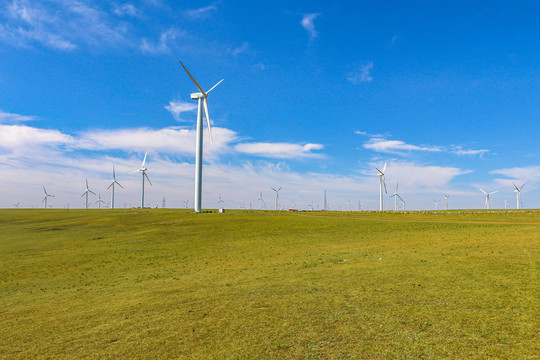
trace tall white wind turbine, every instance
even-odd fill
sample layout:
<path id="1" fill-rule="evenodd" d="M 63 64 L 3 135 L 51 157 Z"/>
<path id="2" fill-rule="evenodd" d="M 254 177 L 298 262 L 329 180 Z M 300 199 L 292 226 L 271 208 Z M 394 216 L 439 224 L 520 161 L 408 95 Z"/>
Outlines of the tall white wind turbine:
<path id="1" fill-rule="evenodd" d="M 383 185 L 384 187 L 384 192 L 387 193 L 387 191 L 385 181 L 385 172 L 387 164 L 387 162 L 385 162 L 384 166 L 382 171 L 377 168 L 375 169 L 378 171 L 380 180 L 380 211 L 383 211 Z"/>
<path id="2" fill-rule="evenodd" d="M 115 199 L 115 185 L 119 185 L 122 189 L 124 187 L 116 180 L 115 173 L 115 168 L 113 164 L 113 179 L 112 179 L 110 184 L 107 188 L 107 190 L 112 187 L 111 202 L 111 208 L 114 209 Z"/>
<path id="3" fill-rule="evenodd" d="M 272 190 L 276 192 L 275 206 L 275 210 L 278 210 L 279 196 L 279 191 L 283 188 L 281 187 L 278 189 L 274 189 L 276 188 L 271 187 Z"/>
<path id="4" fill-rule="evenodd" d="M 194 211 L 200 214 L 202 203 L 202 175 L 203 153 L 203 108 L 205 113 L 210 139 L 211 143 L 213 143 L 213 139 L 212 137 L 207 98 L 210 92 L 224 80 L 222 79 L 209 90 L 205 92 L 180 60 L 180 63 L 184 69 L 199 91 L 198 93 L 191 93 L 191 100 L 198 100 L 197 126 L 196 139 L 196 162 L 195 166 L 196 170 L 195 179 L 195 192 Z"/>
<path id="5" fill-rule="evenodd" d="M 88 181 L 86 178 L 86 186 L 85 190 L 81 196 L 82 197 L 86 196 L 85 201 L 85 208 L 88 209 L 88 199 L 89 193 L 96 195 L 93 191 L 89 189 Z"/>
<path id="6" fill-rule="evenodd" d="M 479 189 L 480 191 L 486 195 L 485 202 L 487 210 L 488 209 L 490 209 L 489 199 L 490 195 L 497 193 L 499 191 L 494 191 L 489 193 L 480 188 Z"/>
<path id="7" fill-rule="evenodd" d="M 131 172 L 132 173 L 141 172 L 142 174 L 142 182 L 141 203 L 141 209 L 145 208 L 144 207 L 145 184 L 145 178 L 147 179 L 150 185 L 152 185 L 152 184 L 146 172 L 148 170 L 145 166 L 146 159 L 148 154 L 148 150 L 147 150 L 143 159 L 143 161 L 140 168 L 136 170 Z"/>
<path id="8" fill-rule="evenodd" d="M 522 188 L 524 187 L 525 183 L 520 187 L 516 186 L 516 185 L 513 181 L 513 185 L 515 189 L 514 192 L 516 192 L 517 196 L 517 209 L 520 209 L 520 193 Z"/>
<path id="9" fill-rule="evenodd" d="M 222 199 L 221 194 L 219 194 L 219 198 L 218 202 L 219 210 L 222 210 L 223 209 L 223 205 L 221 205 L 225 202 Z"/>
<path id="10" fill-rule="evenodd" d="M 48 194 L 45 187 L 43 185 L 44 194 L 44 198 L 43 196 L 42 204 L 44 201 L 44 207 L 47 208 L 48 197 L 55 197 L 54 195 Z"/>
<path id="11" fill-rule="evenodd" d="M 448 210 L 448 200 L 449 196 L 448 194 L 444 194 L 444 197 L 446 206 L 446 210 Z"/>

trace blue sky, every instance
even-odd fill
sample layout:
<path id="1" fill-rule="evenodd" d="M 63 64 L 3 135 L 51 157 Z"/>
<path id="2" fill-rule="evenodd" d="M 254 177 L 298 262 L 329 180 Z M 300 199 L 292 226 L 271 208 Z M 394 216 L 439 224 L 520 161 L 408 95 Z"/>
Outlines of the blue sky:
<path id="1" fill-rule="evenodd" d="M 500 191 L 491 198 L 491 208 L 516 207 L 512 183 L 526 183 L 522 193 L 523 207 L 540 207 L 540 161 L 538 140 L 540 37 L 540 4 L 532 1 L 451 2 L 307 1 L 240 2 L 224 1 L 201 3 L 154 0 L 130 1 L 45 1 L 13 0 L 0 2 L 0 129 L 1 207 L 40 206 L 44 186 L 56 197 L 49 200 L 56 207 L 82 207 L 86 177 L 94 191 L 106 199 L 113 163 L 124 189 L 117 192 L 117 206 L 139 204 L 140 178 L 133 174 L 148 148 L 148 173 L 154 185 L 147 187 L 148 206 L 160 205 L 164 196 L 168 207 L 182 207 L 185 200 L 193 202 L 195 102 L 188 96 L 197 90 L 177 61 L 181 59 L 204 89 L 225 78 L 208 98 L 215 142 L 211 145 L 206 134 L 203 207 L 215 208 L 220 193 L 227 208 L 258 206 L 257 199 L 261 191 L 269 209 L 273 207 L 272 186 L 283 186 L 279 200 L 284 207 L 322 207 L 324 188 L 332 209 L 357 209 L 359 200 L 367 210 L 378 209 L 378 180 L 375 169 L 388 161 L 387 184 L 391 194 L 397 181 L 410 209 L 431 209 L 447 192 L 451 208 L 483 208 L 485 199 L 477 187 Z"/>

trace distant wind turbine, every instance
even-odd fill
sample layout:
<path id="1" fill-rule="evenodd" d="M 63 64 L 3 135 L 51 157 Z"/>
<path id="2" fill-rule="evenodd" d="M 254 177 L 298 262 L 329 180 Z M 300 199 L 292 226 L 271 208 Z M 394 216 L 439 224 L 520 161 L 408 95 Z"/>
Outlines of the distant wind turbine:
<path id="1" fill-rule="evenodd" d="M 19 208 L 19 206 L 20 202 L 17 203 L 12 206 L 15 208 Z"/>
<path id="2" fill-rule="evenodd" d="M 308 203 L 308 207 L 310 208 L 310 211 L 313 211 L 313 201 L 309 204 Z"/>
<path id="3" fill-rule="evenodd" d="M 211 143 L 213 143 L 207 98 L 210 92 L 224 80 L 222 79 L 206 92 L 201 87 L 194 78 L 181 61 L 180 63 L 184 69 L 199 91 L 198 93 L 191 93 L 191 100 L 198 100 L 197 126 L 196 141 L 196 159 L 195 192 L 194 212 L 201 213 L 202 195 L 202 176 L 203 154 L 203 107 L 206 118 Z"/>
<path id="4" fill-rule="evenodd" d="M 261 202 L 264 202 L 263 196 L 261 191 L 260 194 L 258 198 L 259 210 L 261 210 Z"/>
<path id="5" fill-rule="evenodd" d="M 88 181 L 86 178 L 86 186 L 85 190 L 81 196 L 81 197 L 85 197 L 85 208 L 88 209 L 88 199 L 89 193 L 96 195 L 93 191 L 89 189 Z"/>
<path id="6" fill-rule="evenodd" d="M 525 183 L 520 187 L 516 186 L 516 185 L 513 181 L 513 185 L 515 189 L 514 192 L 516 192 L 517 196 L 517 209 L 520 209 L 520 194 L 521 190 L 524 186 L 527 183 Z"/>
<path id="7" fill-rule="evenodd" d="M 42 204 L 44 201 L 45 208 L 47 208 L 48 197 L 55 197 L 54 195 L 48 194 L 45 187 L 43 185 L 44 194 L 44 198 L 43 196 Z"/>
<path id="8" fill-rule="evenodd" d="M 148 154 L 148 150 L 147 150 L 143 159 L 143 161 L 140 168 L 136 170 L 131 172 L 132 173 L 141 172 L 142 174 L 142 182 L 141 203 L 141 209 L 145 208 L 144 207 L 145 184 L 145 178 L 147 179 L 150 185 L 152 185 L 152 184 L 146 172 L 148 170 L 145 166 L 146 159 Z"/>
<path id="9" fill-rule="evenodd" d="M 390 197 L 394 197 L 395 203 L 395 211 L 398 211 L 398 205 L 397 201 L 398 197 L 402 202 L 403 200 L 399 194 L 398 191 L 398 183 L 396 183 L 396 189 L 395 193 L 390 196 Z"/>
<path id="10" fill-rule="evenodd" d="M 105 204 L 105 203 L 101 198 L 100 193 L 98 196 L 98 201 L 97 199 L 96 204 L 98 204 L 98 208 L 100 209 L 101 208 L 101 204 Z"/>
<path id="11" fill-rule="evenodd" d="M 122 189 L 123 187 L 116 179 L 115 172 L 115 168 L 113 164 L 113 179 L 112 179 L 110 184 L 107 188 L 107 190 L 112 187 L 111 202 L 111 208 L 114 209 L 115 199 L 115 185 L 119 185 Z"/>
<path id="12" fill-rule="evenodd" d="M 278 210 L 279 198 L 279 191 L 283 188 L 281 187 L 278 189 L 276 189 L 272 187 L 271 188 L 274 192 L 275 190 L 276 195 L 275 204 L 275 210 Z"/>
<path id="13" fill-rule="evenodd" d="M 448 210 L 448 201 L 449 195 L 445 193 L 444 196 L 446 206 L 446 210 Z"/>
<path id="14" fill-rule="evenodd" d="M 382 171 L 377 168 L 375 169 L 379 172 L 380 184 L 380 211 L 383 211 L 383 185 L 384 187 L 384 192 L 387 193 L 387 191 L 385 181 L 385 172 L 387 164 L 387 162 L 385 162 L 384 166 Z"/>
<path id="15" fill-rule="evenodd" d="M 188 207 L 189 199 L 185 201 L 183 201 L 184 205 L 184 208 L 187 209 Z"/>
<path id="16" fill-rule="evenodd" d="M 485 191 L 481 188 L 478 188 L 480 191 L 486 195 L 485 202 L 487 210 L 488 209 L 490 209 L 489 196 L 498 192 L 499 191 L 494 191 L 489 193 Z"/>
<path id="17" fill-rule="evenodd" d="M 219 194 L 219 198 L 218 202 L 219 210 L 222 210 L 223 209 L 223 205 L 221 205 L 225 202 L 222 199 L 221 194 Z"/>
<path id="18" fill-rule="evenodd" d="M 438 210 L 439 202 L 439 200 L 434 200 L 435 206 L 435 210 Z"/>
<path id="19" fill-rule="evenodd" d="M 505 207 L 505 211 L 508 207 L 508 200 L 504 200 Z"/>

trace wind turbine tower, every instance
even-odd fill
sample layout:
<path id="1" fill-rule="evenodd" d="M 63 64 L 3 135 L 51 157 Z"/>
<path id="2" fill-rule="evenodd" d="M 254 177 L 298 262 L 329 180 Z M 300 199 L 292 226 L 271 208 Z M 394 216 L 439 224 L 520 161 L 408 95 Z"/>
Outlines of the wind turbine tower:
<path id="1" fill-rule="evenodd" d="M 517 196 L 517 209 L 520 209 L 520 193 L 522 188 L 524 187 L 525 183 L 520 187 L 519 187 L 515 185 L 517 184 L 513 183 L 514 188 L 515 188 L 514 192 L 516 192 Z"/>
<path id="2" fill-rule="evenodd" d="M 380 184 L 380 211 L 383 211 L 383 185 L 384 187 L 384 192 L 387 193 L 387 191 L 385 181 L 385 172 L 387 164 L 387 162 L 385 162 L 384 166 L 382 171 L 377 168 L 375 169 L 379 172 Z"/>
<path id="3" fill-rule="evenodd" d="M 328 210 L 328 206 L 327 197 L 326 188 L 324 191 L 324 205 L 323 210 L 326 211 Z"/>
<path id="4" fill-rule="evenodd" d="M 96 195 L 93 191 L 89 189 L 89 187 L 87 179 L 86 180 L 86 188 L 81 197 L 84 197 L 85 195 L 85 209 L 88 209 L 88 199 L 89 193 Z"/>
<path id="5" fill-rule="evenodd" d="M 131 172 L 132 173 L 141 172 L 142 176 L 142 182 L 141 203 L 141 209 L 144 209 L 144 205 L 145 185 L 145 178 L 147 179 L 150 185 L 152 185 L 152 184 L 146 172 L 148 170 L 145 166 L 146 159 L 148 154 L 148 150 L 147 150 L 143 159 L 143 161 L 140 168 L 136 170 Z"/>
<path id="6" fill-rule="evenodd" d="M 97 199 L 96 204 L 98 204 L 98 207 L 100 210 L 102 202 L 104 205 L 105 203 L 101 198 L 100 193 L 98 196 L 98 201 Z"/>
<path id="7" fill-rule="evenodd" d="M 115 173 L 115 168 L 113 164 L 113 179 L 110 184 L 107 188 L 107 190 L 112 187 L 111 200 L 111 208 L 114 209 L 115 199 L 115 185 L 119 185 L 122 189 L 124 187 L 116 180 Z"/>
<path id="8" fill-rule="evenodd" d="M 261 210 L 261 202 L 264 202 L 262 192 L 261 192 L 258 199 L 259 206 L 259 210 Z"/>
<path id="9" fill-rule="evenodd" d="M 282 188 L 281 186 L 280 188 L 276 190 L 275 188 L 271 187 L 272 190 L 275 191 L 276 195 L 275 202 L 275 210 L 278 210 L 279 198 L 279 192 Z"/>
<path id="10" fill-rule="evenodd" d="M 489 193 L 480 188 L 479 189 L 480 191 L 486 195 L 485 201 L 486 207 L 489 211 L 490 207 L 489 200 L 489 196 L 498 192 L 498 191 L 491 192 Z"/>
<path id="11" fill-rule="evenodd" d="M 444 194 L 444 197 L 446 206 L 446 210 L 448 210 L 448 200 L 449 196 L 448 194 Z"/>
<path id="12" fill-rule="evenodd" d="M 42 204 L 44 201 L 45 208 L 47 208 L 48 197 L 55 197 L 54 195 L 48 194 L 45 187 L 43 185 L 44 194 L 44 198 L 43 196 Z"/>
<path id="13" fill-rule="evenodd" d="M 194 212 L 201 213 L 202 195 L 202 175 L 203 153 L 203 107 L 205 114 L 211 143 L 213 143 L 207 98 L 210 92 L 224 80 L 221 80 L 206 92 L 200 86 L 181 61 L 180 63 L 184 69 L 199 91 L 198 93 L 191 93 L 191 100 L 198 100 L 197 126 L 196 135 L 196 167 L 195 182 L 195 191 Z"/>
<path id="14" fill-rule="evenodd" d="M 438 200 L 434 200 L 435 206 L 435 210 L 438 211 L 439 200 L 438 202 Z"/>

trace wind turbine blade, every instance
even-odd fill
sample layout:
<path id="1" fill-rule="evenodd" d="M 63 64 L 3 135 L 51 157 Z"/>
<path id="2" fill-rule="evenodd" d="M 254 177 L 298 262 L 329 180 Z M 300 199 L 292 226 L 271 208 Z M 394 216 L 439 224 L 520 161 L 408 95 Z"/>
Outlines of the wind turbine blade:
<path id="1" fill-rule="evenodd" d="M 387 192 L 387 187 L 386 189 L 385 178 L 383 174 L 382 177 L 384 188 L 386 194 Z"/>
<path id="2" fill-rule="evenodd" d="M 223 79 L 221 80 L 217 83 L 209 90 L 205 93 L 208 94 L 223 81 L 225 80 Z"/>
<path id="3" fill-rule="evenodd" d="M 209 115 L 209 111 L 208 107 L 207 100 L 205 97 L 203 100 L 204 111 L 206 116 L 206 119 L 211 142 L 213 145 L 213 137 L 212 135 L 210 122 Z"/>
<path id="4" fill-rule="evenodd" d="M 47 193 L 45 186 L 43 186 L 44 192 L 46 195 Z"/>
<path id="5" fill-rule="evenodd" d="M 489 195 L 497 193 L 499 191 L 495 191 L 490 193 L 489 194 Z"/>
<path id="6" fill-rule="evenodd" d="M 375 169 L 380 173 L 378 174 L 383 175 L 384 173 L 380 170 L 377 168 Z"/>
<path id="7" fill-rule="evenodd" d="M 80 196 L 83 197 L 87 194 L 87 191 L 86 191 Z"/>
<path id="8" fill-rule="evenodd" d="M 137 170 L 129 172 L 131 175 L 131 173 L 135 173 L 140 171 L 142 170 L 138 169 Z"/>
<path id="9" fill-rule="evenodd" d="M 141 167 L 142 168 L 144 168 L 145 162 L 148 154 L 148 150 L 147 149 L 144 157 L 143 160 Z"/>
<path id="10" fill-rule="evenodd" d="M 42 204 L 46 199 L 47 197 L 45 196 L 42 200 Z"/>
<path id="11" fill-rule="evenodd" d="M 526 183 L 525 183 L 519 188 L 520 192 L 521 190 L 524 186 Z"/>
<path id="12" fill-rule="evenodd" d="M 517 192 L 518 190 L 519 192 L 519 190 L 515 183 L 513 181 L 512 183 L 513 185 Z"/>
<path id="13" fill-rule="evenodd" d="M 111 182 L 109 186 L 108 185 L 107 190 L 112 186 L 114 186 L 112 185 L 116 182 L 112 181 L 114 182 Z"/>
<path id="14" fill-rule="evenodd" d="M 115 173 L 115 167 L 113 164 L 113 179 L 116 180 Z"/>
<path id="15" fill-rule="evenodd" d="M 143 172 L 143 174 L 146 178 L 150 184 L 151 186 L 152 184 L 147 174 L 145 173 L 147 172 Z"/>
<path id="16" fill-rule="evenodd" d="M 88 181 L 86 178 L 86 188 L 87 190 L 89 186 L 88 185 Z"/>
<path id="17" fill-rule="evenodd" d="M 383 171 L 381 172 L 385 173 L 386 168 L 387 164 L 387 162 L 386 160 L 384 167 L 383 166 Z"/>
<path id="18" fill-rule="evenodd" d="M 92 190 L 88 190 L 88 192 L 92 193 L 92 194 L 96 195 Z"/>
<path id="19" fill-rule="evenodd" d="M 124 189 L 124 188 L 119 182 L 115 181 L 116 184 L 120 186 L 120 187 Z"/>
<path id="20" fill-rule="evenodd" d="M 478 188 L 480 191 L 487 195 L 488 193 L 481 188 Z"/>
<path id="21" fill-rule="evenodd" d="M 207 95 L 204 91 L 196 81 L 191 74 L 180 60 L 179 61 L 180 63 L 191 79 L 198 89 L 203 95 L 205 98 Z"/>

